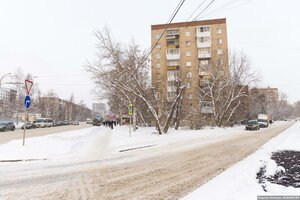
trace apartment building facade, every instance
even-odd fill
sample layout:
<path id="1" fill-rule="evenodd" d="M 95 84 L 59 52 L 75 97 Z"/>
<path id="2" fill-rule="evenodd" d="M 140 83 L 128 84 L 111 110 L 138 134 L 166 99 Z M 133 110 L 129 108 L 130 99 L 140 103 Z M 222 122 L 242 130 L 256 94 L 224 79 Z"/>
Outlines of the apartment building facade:
<path id="1" fill-rule="evenodd" d="M 213 68 L 222 74 L 228 73 L 228 51 L 227 36 L 226 19 L 215 19 L 210 20 L 164 24 L 152 25 L 151 28 L 152 45 L 156 44 L 151 53 L 152 65 L 152 85 L 157 91 L 159 98 L 162 103 L 168 103 L 173 102 L 178 93 L 178 89 L 179 85 L 186 85 L 186 90 L 184 94 L 183 104 L 187 106 L 196 108 L 200 106 L 203 113 L 208 113 L 212 112 L 212 107 L 209 99 L 199 100 L 199 89 L 202 85 L 203 80 L 208 77 L 208 72 Z"/>
<path id="2" fill-rule="evenodd" d="M 0 90 L 0 102 L 1 100 L 7 102 L 15 103 L 17 95 L 17 91 L 12 89 L 8 88 L 1 87 Z"/>

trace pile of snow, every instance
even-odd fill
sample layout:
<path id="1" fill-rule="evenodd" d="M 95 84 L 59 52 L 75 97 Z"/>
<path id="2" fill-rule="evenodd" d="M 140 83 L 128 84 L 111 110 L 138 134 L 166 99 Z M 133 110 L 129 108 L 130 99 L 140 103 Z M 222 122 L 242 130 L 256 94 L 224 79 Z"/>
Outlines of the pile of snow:
<path id="1" fill-rule="evenodd" d="M 266 175 L 271 176 L 277 172 L 286 170 L 282 167 L 277 165 L 276 162 L 271 159 L 272 152 L 280 150 L 293 150 L 300 151 L 300 123 L 298 122 L 281 134 L 268 142 L 256 152 L 243 160 L 237 163 L 205 184 L 200 187 L 196 190 L 185 197 L 184 200 L 193 199 L 200 199 L 204 197 L 209 197 L 210 199 L 227 200 L 250 200 L 257 199 L 257 196 L 262 195 L 300 195 L 300 188 L 286 187 L 280 185 L 267 182 L 264 184 L 267 189 L 266 193 L 256 178 L 259 171 L 265 164 L 266 168 Z"/>
<path id="2" fill-rule="evenodd" d="M 223 137 L 233 136 L 245 130 L 243 126 L 231 128 L 208 128 L 196 131 L 194 130 L 170 130 L 168 134 L 158 136 L 153 127 L 145 128 L 140 128 L 135 132 L 131 131 L 131 138 L 129 135 L 129 130 L 128 126 L 116 126 L 112 131 L 110 128 L 101 126 L 102 127 L 94 127 L 78 130 L 71 131 L 50 135 L 40 137 L 26 138 L 25 146 L 22 146 L 22 140 L 13 140 L 6 144 L 0 145 L 0 160 L 30 160 L 32 159 L 51 160 L 98 159 L 103 157 L 123 150 L 150 145 L 156 146 L 167 145 L 171 145 L 176 142 L 198 138 L 203 138 L 203 144 L 215 141 Z"/>

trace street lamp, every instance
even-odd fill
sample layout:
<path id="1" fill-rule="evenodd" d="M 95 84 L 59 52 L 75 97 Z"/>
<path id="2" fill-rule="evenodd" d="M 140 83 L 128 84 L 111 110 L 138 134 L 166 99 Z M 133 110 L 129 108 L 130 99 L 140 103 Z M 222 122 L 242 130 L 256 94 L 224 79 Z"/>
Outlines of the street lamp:
<path id="1" fill-rule="evenodd" d="M 5 78 L 7 76 L 13 74 L 11 73 L 6 73 L 8 74 L 4 74 L 0 79 L 0 87 L 1 89 L 1 85 L 3 78 Z"/>

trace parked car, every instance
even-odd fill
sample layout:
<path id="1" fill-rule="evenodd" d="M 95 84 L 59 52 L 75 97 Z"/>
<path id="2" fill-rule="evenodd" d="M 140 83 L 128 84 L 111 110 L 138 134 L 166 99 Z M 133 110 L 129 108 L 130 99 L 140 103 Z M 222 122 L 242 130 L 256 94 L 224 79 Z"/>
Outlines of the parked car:
<path id="1" fill-rule="evenodd" d="M 37 128 L 36 124 L 34 123 L 28 122 L 24 124 L 23 124 L 21 128 L 21 129 L 25 129 L 23 128 L 26 127 L 26 129 L 33 129 Z"/>
<path id="2" fill-rule="evenodd" d="M 36 122 L 35 122 L 37 126 L 37 127 L 41 128 L 54 126 L 53 125 L 53 120 L 50 118 L 40 118 L 36 119 Z"/>
<path id="3" fill-rule="evenodd" d="M 88 124 L 92 124 L 94 122 L 89 118 L 87 118 L 86 123 Z"/>
<path id="4" fill-rule="evenodd" d="M 77 121 L 72 121 L 72 125 L 79 125 L 79 122 Z"/>
<path id="5" fill-rule="evenodd" d="M 247 130 L 259 130 L 260 128 L 258 120 L 249 120 L 245 128 Z"/>
<path id="6" fill-rule="evenodd" d="M 0 122 L 0 131 L 6 131 L 6 123 L 4 122 Z"/>
<path id="7" fill-rule="evenodd" d="M 0 125 L 0 131 L 4 131 L 9 130 L 14 131 L 15 130 L 15 126 L 13 122 L 1 122 Z"/>
<path id="8" fill-rule="evenodd" d="M 63 124 L 63 122 L 61 121 L 56 121 L 54 122 L 53 122 L 52 126 L 62 126 Z"/>

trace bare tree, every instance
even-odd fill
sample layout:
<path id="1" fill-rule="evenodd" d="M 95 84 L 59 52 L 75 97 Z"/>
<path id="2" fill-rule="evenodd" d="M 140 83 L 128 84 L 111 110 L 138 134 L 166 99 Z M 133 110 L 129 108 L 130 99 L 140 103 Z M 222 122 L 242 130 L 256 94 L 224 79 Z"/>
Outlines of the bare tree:
<path id="1" fill-rule="evenodd" d="M 149 112 L 156 123 L 159 134 L 162 134 L 162 130 L 167 133 L 170 120 L 173 115 L 169 114 L 163 129 L 160 123 L 160 117 L 156 109 L 157 95 L 153 94 L 153 90 L 151 90 L 150 83 L 149 69 L 150 69 L 149 61 L 147 52 L 140 50 L 140 47 L 133 42 L 129 43 L 129 45 L 122 45 L 114 41 L 111 37 L 110 31 L 106 28 L 101 32 L 96 32 L 95 35 L 98 40 L 99 61 L 94 64 L 89 63 L 86 67 L 87 71 L 91 73 L 95 81 L 97 87 L 101 89 L 101 97 L 109 100 L 114 99 L 116 100 L 116 107 L 121 105 L 126 108 L 129 103 L 137 104 L 137 102 L 143 103 L 147 112 Z M 179 98 L 175 98 L 175 103 L 170 112 L 174 112 L 174 109 Z M 143 113 L 140 108 L 140 116 L 144 119 Z"/>
<path id="2" fill-rule="evenodd" d="M 221 65 L 219 61 L 221 58 L 216 58 L 219 60 L 212 60 L 210 68 L 200 81 L 200 102 L 208 104 L 209 112 L 212 116 L 212 123 L 215 125 L 220 126 L 228 124 L 241 105 L 242 101 L 244 97 L 248 96 L 248 86 L 252 83 L 259 80 L 259 75 L 251 69 L 249 61 L 246 55 L 242 53 L 233 52 L 229 57 L 228 68 L 225 63 L 225 65 Z"/>

